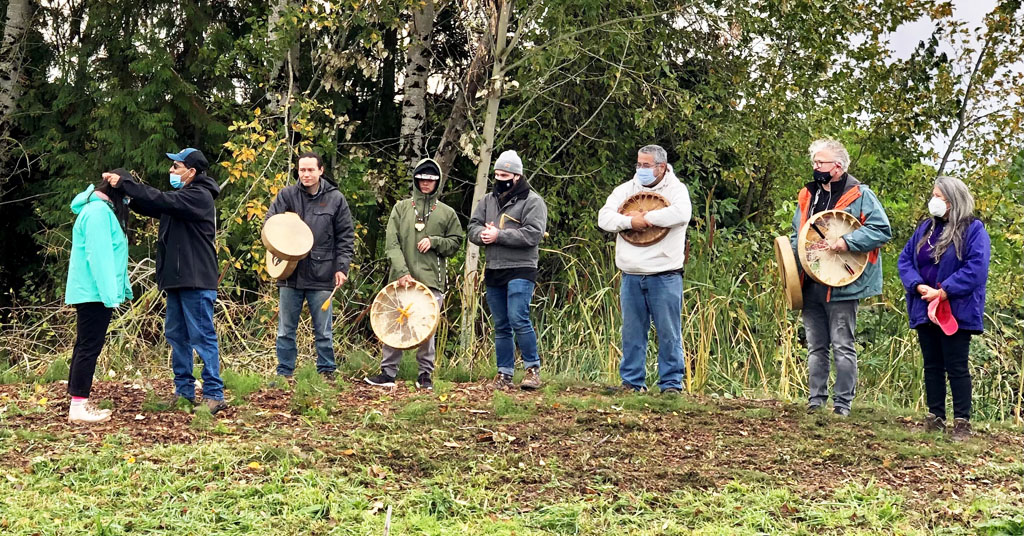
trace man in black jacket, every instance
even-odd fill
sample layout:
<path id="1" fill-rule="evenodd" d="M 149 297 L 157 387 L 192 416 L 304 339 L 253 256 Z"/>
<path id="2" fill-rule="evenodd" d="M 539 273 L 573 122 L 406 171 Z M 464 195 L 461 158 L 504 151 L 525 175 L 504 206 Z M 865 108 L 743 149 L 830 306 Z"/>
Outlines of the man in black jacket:
<path id="1" fill-rule="evenodd" d="M 307 302 L 312 321 L 317 355 L 317 371 L 327 379 L 333 379 L 336 367 L 333 345 L 332 304 L 322 307 L 334 289 L 346 281 L 354 250 L 354 229 L 351 214 L 345 197 L 335 185 L 322 176 L 324 171 L 321 157 L 316 152 L 306 152 L 298 157 L 298 182 L 282 189 L 277 195 L 266 214 L 266 218 L 285 212 L 295 212 L 311 228 L 314 238 L 313 246 L 309 256 L 299 261 L 290 278 L 276 282 L 280 293 L 276 347 L 278 361 L 277 374 L 288 379 L 293 375 L 297 359 L 296 332 L 303 303 Z"/>
<path id="2" fill-rule="evenodd" d="M 193 373 L 193 350 L 202 358 L 203 402 L 213 414 L 226 408 L 219 368 L 219 349 L 213 319 L 218 283 L 217 257 L 215 248 L 216 212 L 214 201 L 220 191 L 218 184 L 206 174 L 209 164 L 202 152 L 191 147 L 176 153 L 166 153 L 173 163 L 170 168 L 170 182 L 175 191 L 165 192 L 137 182 L 129 175 L 107 173 L 103 175 L 113 187 L 122 189 L 131 200 L 128 206 L 138 214 L 159 219 L 156 276 L 159 289 L 166 292 L 165 336 L 172 349 L 172 367 L 175 374 L 175 394 L 195 404 L 195 379 Z"/>

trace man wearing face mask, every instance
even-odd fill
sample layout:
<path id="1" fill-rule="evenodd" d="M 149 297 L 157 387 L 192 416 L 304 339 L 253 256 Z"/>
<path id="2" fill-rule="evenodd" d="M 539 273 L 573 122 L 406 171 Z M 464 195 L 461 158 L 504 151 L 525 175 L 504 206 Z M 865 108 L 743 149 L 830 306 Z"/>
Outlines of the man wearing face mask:
<path id="1" fill-rule="evenodd" d="M 655 226 L 670 229 L 662 240 L 647 246 L 635 246 L 618 234 L 616 240 L 616 265 L 622 272 L 620 299 L 622 315 L 622 358 L 619 366 L 622 388 L 631 391 L 646 391 L 646 356 L 649 331 L 653 320 L 658 339 L 659 387 L 664 394 L 680 394 L 685 371 L 681 334 L 682 278 L 685 259 L 685 240 L 692 209 L 687 187 L 677 178 L 667 160 L 667 152 L 659 145 L 649 145 L 640 149 L 637 156 L 636 172 L 632 179 L 615 188 L 598 214 L 598 224 L 601 229 L 612 233 Z M 645 191 L 658 193 L 668 200 L 669 206 L 657 210 L 619 214 L 618 209 L 630 196 Z"/>
<path id="2" fill-rule="evenodd" d="M 850 162 L 849 153 L 840 142 L 829 139 L 820 139 L 810 144 L 809 153 L 812 161 L 813 179 L 799 192 L 797 208 L 792 221 L 791 244 L 796 255 L 797 233 L 811 216 L 824 210 L 842 210 L 857 218 L 863 226 L 828 244 L 837 254 L 846 251 L 868 253 L 868 264 L 859 279 L 843 287 L 828 287 L 803 274 L 803 317 L 808 349 L 809 413 L 821 410 L 828 398 L 828 382 L 830 375 L 830 348 L 836 371 L 833 393 L 834 414 L 841 417 L 849 416 L 857 382 L 857 359 L 855 343 L 856 316 L 860 300 L 880 294 L 882 289 L 882 273 L 880 247 L 892 238 L 890 224 L 881 203 L 871 190 L 847 172 Z"/>
<path id="3" fill-rule="evenodd" d="M 206 174 L 209 164 L 202 152 L 193 148 L 187 148 L 178 153 L 166 153 L 171 162 L 169 181 L 173 191 L 165 192 L 133 180 L 130 175 L 103 174 L 112 187 L 122 189 L 131 200 L 129 206 L 136 214 L 159 219 L 156 274 L 159 289 L 167 293 L 165 336 L 172 349 L 172 364 L 175 380 L 175 399 L 181 397 L 195 405 L 195 379 L 193 375 L 194 350 L 202 360 L 203 403 L 214 414 L 227 407 L 223 399 L 223 383 L 220 377 L 218 344 L 213 319 L 219 277 L 215 245 L 216 213 L 214 202 L 220 191 L 218 184 Z"/>
<path id="4" fill-rule="evenodd" d="M 312 231 L 314 239 L 310 254 L 298 262 L 290 278 L 277 281 L 280 295 L 276 349 L 278 364 L 276 374 L 286 380 L 293 376 L 297 358 L 296 333 L 304 301 L 308 306 L 311 318 L 317 356 L 316 364 L 318 373 L 326 380 L 333 380 L 336 368 L 332 329 L 333 305 L 322 306 L 331 297 L 333 290 L 345 283 L 354 251 L 354 228 L 350 211 L 345 197 L 337 187 L 323 176 L 324 168 L 320 155 L 315 152 L 306 152 L 299 155 L 297 162 L 298 181 L 285 187 L 278 193 L 267 212 L 266 219 L 283 212 L 296 212 Z"/>
<path id="5" fill-rule="evenodd" d="M 521 388 L 527 390 L 538 389 L 541 384 L 539 372 L 540 360 L 536 334 L 529 316 L 529 307 L 536 281 L 539 255 L 539 245 L 547 226 L 547 207 L 541 196 L 532 190 L 523 174 L 523 164 L 516 151 L 504 151 L 496 161 L 494 168 L 495 180 L 493 190 L 478 203 L 468 226 L 468 237 L 470 241 L 484 248 L 486 261 L 484 279 L 488 304 L 494 324 L 494 341 L 498 373 L 493 384 L 496 389 L 511 389 L 515 363 L 515 345 L 519 346 L 525 370 Z"/>

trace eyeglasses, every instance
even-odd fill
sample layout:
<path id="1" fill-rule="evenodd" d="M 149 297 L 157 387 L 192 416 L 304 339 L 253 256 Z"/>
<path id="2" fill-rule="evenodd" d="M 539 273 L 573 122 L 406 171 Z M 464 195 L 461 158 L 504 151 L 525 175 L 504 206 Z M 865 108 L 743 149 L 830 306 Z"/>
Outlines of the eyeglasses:
<path id="1" fill-rule="evenodd" d="M 651 169 L 655 168 L 658 164 L 656 163 L 637 163 L 636 165 L 636 169 Z"/>
<path id="2" fill-rule="evenodd" d="M 837 164 L 840 162 L 836 161 L 824 161 L 814 160 L 812 163 L 812 167 L 816 169 L 822 167 L 827 164 Z"/>

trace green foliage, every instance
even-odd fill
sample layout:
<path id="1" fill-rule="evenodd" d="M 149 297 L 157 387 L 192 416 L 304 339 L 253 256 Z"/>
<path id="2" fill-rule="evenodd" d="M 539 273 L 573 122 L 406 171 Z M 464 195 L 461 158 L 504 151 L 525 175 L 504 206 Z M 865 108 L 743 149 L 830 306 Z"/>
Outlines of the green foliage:
<path id="1" fill-rule="evenodd" d="M 63 358 L 58 358 L 49 364 L 45 371 L 39 379 L 40 382 L 45 383 L 51 383 L 68 379 L 70 371 L 68 361 Z"/>
<path id="2" fill-rule="evenodd" d="M 924 210 L 941 153 L 920 143 L 954 136 L 964 103 L 968 122 L 955 143 L 963 158 L 946 170 L 967 179 L 993 242 L 986 333 L 978 337 L 972 354 L 978 412 L 1005 420 L 1021 409 L 1024 264 L 1024 159 L 1020 76 L 1003 67 L 1021 59 L 1020 2 L 1002 2 L 976 30 L 957 20 L 947 1 L 841 3 L 718 1 L 572 0 L 513 6 L 514 45 L 506 64 L 496 149 L 519 149 L 531 183 L 548 200 L 549 218 L 533 312 L 547 371 L 573 379 L 617 383 L 620 332 L 614 246 L 595 226 L 596 214 L 608 192 L 631 176 L 636 149 L 651 142 L 666 147 L 677 175 L 689 186 L 694 209 L 686 277 L 684 332 L 690 391 L 801 398 L 805 390 L 801 325 L 779 300 L 770 240 L 788 232 L 797 192 L 809 177 L 806 147 L 814 137 L 833 136 L 848 144 L 853 160 L 851 172 L 878 192 L 893 225 L 894 241 L 883 249 L 884 295 L 866 304 L 858 320 L 861 367 L 859 397 L 921 409 L 921 374 L 915 339 L 905 326 L 903 294 L 895 270 L 895 257 Z M 69 14 L 62 5 L 41 5 L 28 39 L 24 86 L 12 127 L 24 160 L 2 184 L 0 222 L 13 238 L 0 270 L 1 308 L 0 384 L 14 372 L 42 370 L 42 359 L 70 348 L 74 324 L 67 309 L 46 308 L 61 298 L 73 218 L 67 203 L 103 170 L 126 166 L 152 185 L 167 190 L 165 152 L 192 145 L 205 151 L 224 190 L 218 200 L 218 258 L 222 277 L 216 321 L 223 355 L 239 372 L 271 373 L 277 295 L 266 275 L 260 229 L 273 196 L 295 180 L 294 157 L 307 148 L 324 153 L 328 176 L 344 191 L 357 223 L 356 259 L 336 302 L 336 342 L 358 358 L 341 366 L 353 376 L 375 371 L 380 363 L 366 310 L 388 273 L 381 234 L 391 207 L 408 189 L 408 171 L 397 153 L 404 49 L 413 2 L 286 3 L 280 12 L 276 2 L 191 3 L 88 1 Z M 151 276 L 157 247 L 156 221 L 133 217 L 131 257 L 136 301 L 111 324 L 105 370 L 148 371 L 163 360 L 161 301 Z M 488 17 L 458 3 L 444 3 L 436 16 L 426 123 L 427 151 L 435 148 L 448 123 Z M 459 300 L 448 299 L 438 331 L 438 377 L 462 382 L 494 374 L 491 342 L 462 347 L 448 333 L 459 322 Z M 472 211 L 474 154 L 480 149 L 481 95 L 468 95 L 471 117 L 443 198 L 466 221 Z M 895 57 L 887 43 L 897 29 L 926 16 L 939 28 L 906 58 Z M 329 393 L 312 378 L 298 386 L 296 411 L 322 420 L 331 410 Z M 980 56 L 978 92 L 967 96 L 967 76 Z M 461 252 L 447 265 L 456 284 L 465 258 Z M 238 377 L 236 401 L 255 383 Z M 403 380 L 415 377 L 410 359 L 399 369 Z M 309 323 L 302 320 L 299 344 L 308 344 Z M 66 377 L 66 370 L 52 369 L 52 381 Z M 998 110 L 978 105 L 995 98 Z"/>

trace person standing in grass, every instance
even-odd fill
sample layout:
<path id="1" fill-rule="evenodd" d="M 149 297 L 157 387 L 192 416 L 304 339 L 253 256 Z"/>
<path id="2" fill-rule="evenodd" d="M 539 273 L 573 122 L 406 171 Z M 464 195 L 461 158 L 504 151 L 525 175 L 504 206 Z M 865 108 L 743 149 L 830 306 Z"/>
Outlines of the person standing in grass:
<path id="1" fill-rule="evenodd" d="M 166 293 L 165 337 L 171 346 L 175 388 L 174 404 L 180 396 L 195 405 L 194 350 L 202 360 L 203 403 L 213 415 L 226 408 L 219 366 L 219 348 L 213 320 L 219 278 L 215 245 L 216 211 L 214 201 L 221 191 L 218 184 L 206 174 L 209 164 L 202 152 L 193 148 L 187 148 L 178 153 L 165 153 L 171 161 L 169 181 L 173 191 L 165 192 L 148 185 L 136 182 L 130 175 L 104 174 L 105 180 L 131 198 L 129 207 L 138 214 L 159 219 L 156 272 L 158 288 Z"/>
<path id="2" fill-rule="evenodd" d="M 954 419 L 952 437 L 956 440 L 966 439 L 971 433 L 972 383 L 968 362 L 971 336 L 982 332 L 990 254 L 990 240 L 983 223 L 974 214 L 974 201 L 964 181 L 949 177 L 939 177 L 935 182 L 928 208 L 931 217 L 921 222 L 899 256 L 898 263 L 899 274 L 906 291 L 906 300 L 910 327 L 916 330 L 923 357 L 925 393 L 929 411 L 925 420 L 926 431 L 945 431 L 946 389 L 947 378 L 952 396 Z"/>
<path id="3" fill-rule="evenodd" d="M 808 147 L 814 178 L 799 191 L 797 207 L 792 220 L 791 245 L 796 256 L 797 233 L 813 215 L 826 210 L 843 210 L 859 220 L 863 226 L 828 244 L 832 251 L 839 253 L 846 251 L 868 253 L 868 262 L 860 277 L 844 287 L 827 287 L 801 273 L 803 302 L 802 316 L 806 334 L 808 353 L 809 414 L 821 410 L 828 398 L 828 383 L 830 375 L 830 347 L 835 364 L 836 374 L 833 390 L 833 413 L 840 417 L 849 417 L 857 381 L 857 358 L 855 341 L 856 317 L 860 300 L 880 294 L 882 290 L 882 272 L 880 247 L 893 238 L 889 221 L 881 203 L 870 189 L 847 172 L 850 162 L 849 152 L 839 141 L 820 138 Z"/>
<path id="4" fill-rule="evenodd" d="M 687 187 L 677 178 L 668 162 L 666 150 L 657 145 L 648 145 L 638 151 L 635 175 L 631 179 L 615 188 L 598 214 L 598 224 L 601 229 L 615 233 L 631 229 L 638 230 L 653 226 L 670 229 L 662 240 L 648 246 L 637 246 L 628 242 L 618 233 L 616 240 L 616 265 L 622 272 L 620 295 L 622 318 L 622 358 L 620 364 L 622 388 L 631 391 L 646 391 L 646 357 L 649 331 L 653 320 L 658 339 L 659 386 L 663 394 L 680 394 L 685 371 L 681 331 L 681 320 L 686 231 L 691 217 L 692 209 Z M 619 214 L 618 209 L 622 203 L 635 194 L 648 191 L 662 195 L 669 203 L 668 207 L 645 212 Z"/>
<path id="5" fill-rule="evenodd" d="M 314 152 L 306 152 L 298 156 L 297 165 L 298 180 L 282 189 L 274 199 L 266 215 L 266 219 L 283 212 L 295 212 L 313 232 L 313 246 L 308 256 L 298 262 L 294 272 L 286 279 L 277 281 L 280 296 L 276 350 L 278 364 L 276 374 L 286 381 L 293 376 L 297 358 L 296 334 L 303 303 L 307 303 L 311 318 L 317 356 L 316 364 L 318 373 L 326 380 L 334 380 L 336 366 L 333 339 L 333 304 L 327 301 L 335 290 L 346 282 L 354 250 L 355 236 L 351 213 L 345 197 L 336 185 L 323 176 L 324 168 L 321 156 Z"/>
<path id="6" fill-rule="evenodd" d="M 391 263 L 389 280 L 406 287 L 417 281 L 429 287 L 441 307 L 447 283 L 447 259 L 458 252 L 462 244 L 464 233 L 457 215 L 453 209 L 439 200 L 443 186 L 442 172 L 435 161 L 429 158 L 419 161 L 413 172 L 412 197 L 396 203 L 391 212 L 386 229 L 386 250 Z M 435 339 L 433 335 L 420 345 L 416 353 L 419 370 L 416 387 L 432 391 L 432 376 L 435 360 Z M 380 386 L 394 386 L 403 351 L 384 345 L 381 374 L 363 379 L 369 384 Z"/>
<path id="7" fill-rule="evenodd" d="M 519 346 L 525 370 L 521 389 L 534 390 L 540 387 L 540 360 L 536 333 L 529 316 L 529 308 L 538 275 L 539 244 L 544 235 L 547 224 L 547 207 L 542 197 L 532 190 L 523 174 L 522 160 L 515 151 L 505 151 L 499 155 L 494 167 L 495 180 L 493 190 L 481 199 L 475 209 L 468 226 L 468 240 L 484 248 L 486 263 L 484 278 L 487 301 L 494 324 L 494 342 L 498 372 L 493 385 L 497 389 L 511 389 L 515 363 L 515 346 Z"/>
<path id="8" fill-rule="evenodd" d="M 69 367 L 68 392 L 71 398 L 68 420 L 73 423 L 100 423 L 110 419 L 111 410 L 99 409 L 89 402 L 89 398 L 98 357 L 104 345 L 113 310 L 123 302 L 133 298 L 127 267 L 128 261 L 128 244 L 126 236 L 128 210 L 123 192 L 114 188 L 104 179 L 97 185 L 90 185 L 72 200 L 70 208 L 77 216 L 73 227 L 71 253 L 64 302 L 76 308 L 76 338 Z M 125 169 L 118 169 L 113 172 L 123 177 L 129 174 Z"/>

